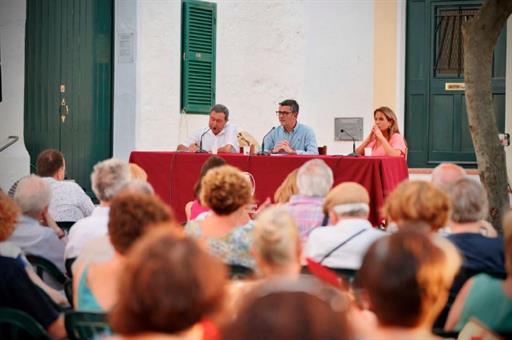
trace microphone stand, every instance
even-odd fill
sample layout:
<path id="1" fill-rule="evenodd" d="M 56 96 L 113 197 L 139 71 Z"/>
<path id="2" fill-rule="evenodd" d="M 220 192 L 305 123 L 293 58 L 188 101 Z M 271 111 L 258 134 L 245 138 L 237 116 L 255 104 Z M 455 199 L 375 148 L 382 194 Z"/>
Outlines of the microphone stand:
<path id="1" fill-rule="evenodd" d="M 352 153 L 348 154 L 347 156 L 359 157 L 358 156 L 360 155 L 356 153 L 355 140 L 355 138 L 347 131 L 341 128 L 340 133 L 344 133 L 346 134 L 352 139 L 353 143 L 353 149 Z"/>
<path id="2" fill-rule="evenodd" d="M 202 135 L 201 133 L 200 142 L 199 149 L 195 152 L 198 153 L 208 153 L 208 151 L 204 150 L 203 147 L 203 139 L 204 135 L 210 131 L 212 129 L 210 129 L 206 130 Z"/>
<path id="3" fill-rule="evenodd" d="M 264 141 L 267 136 L 276 128 L 274 127 L 272 127 L 265 135 L 262 140 L 261 149 L 257 154 L 258 155 L 269 155 L 270 153 L 271 152 L 266 152 L 264 146 Z"/>

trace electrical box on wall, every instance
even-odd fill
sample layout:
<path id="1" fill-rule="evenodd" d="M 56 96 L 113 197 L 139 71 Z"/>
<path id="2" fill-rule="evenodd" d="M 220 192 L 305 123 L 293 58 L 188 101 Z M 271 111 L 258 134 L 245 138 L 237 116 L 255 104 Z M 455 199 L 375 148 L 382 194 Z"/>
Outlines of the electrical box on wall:
<path id="1" fill-rule="evenodd" d="M 335 130 L 335 141 L 351 141 L 354 139 L 358 141 L 363 140 L 363 117 L 351 117 L 349 118 L 335 118 L 334 124 Z"/>

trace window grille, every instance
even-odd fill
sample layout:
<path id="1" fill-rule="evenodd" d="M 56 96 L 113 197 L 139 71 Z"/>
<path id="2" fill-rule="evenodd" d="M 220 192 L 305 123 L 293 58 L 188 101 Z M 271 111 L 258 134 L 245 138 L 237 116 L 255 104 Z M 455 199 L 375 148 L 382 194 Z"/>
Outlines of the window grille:
<path id="1" fill-rule="evenodd" d="M 461 77 L 463 74 L 464 57 L 462 35 L 462 24 L 467 21 L 471 20 L 478 11 L 478 8 L 457 7 L 459 8 L 448 8 L 439 9 L 435 18 L 436 22 L 435 33 L 435 49 L 434 76 L 443 75 L 449 75 Z"/>

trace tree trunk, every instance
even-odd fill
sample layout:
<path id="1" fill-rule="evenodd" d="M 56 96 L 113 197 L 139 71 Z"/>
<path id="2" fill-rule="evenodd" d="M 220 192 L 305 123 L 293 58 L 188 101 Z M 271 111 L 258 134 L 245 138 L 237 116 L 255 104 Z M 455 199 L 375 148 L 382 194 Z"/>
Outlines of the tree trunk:
<path id="1" fill-rule="evenodd" d="M 489 200 L 490 213 L 489 217 L 492 224 L 501 232 L 502 228 L 502 215 L 509 204 L 508 199 L 506 166 L 504 149 L 499 142 L 493 103 L 491 86 L 493 50 L 501 31 L 505 25 L 508 17 L 512 11 L 512 0 L 487 0 L 474 18 L 463 24 L 462 31 L 463 35 L 465 95 L 468 115 L 469 126 L 475 150 L 481 181 L 486 189 Z"/>

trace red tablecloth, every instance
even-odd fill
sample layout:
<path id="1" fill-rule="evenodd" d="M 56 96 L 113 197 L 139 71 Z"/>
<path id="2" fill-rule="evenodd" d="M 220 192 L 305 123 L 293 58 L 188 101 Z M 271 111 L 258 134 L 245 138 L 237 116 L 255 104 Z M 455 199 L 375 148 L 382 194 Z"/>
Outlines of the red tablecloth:
<path id="1" fill-rule="evenodd" d="M 408 177 L 408 169 L 404 159 L 396 157 L 357 157 L 335 156 L 247 156 L 239 154 L 222 154 L 221 156 L 230 164 L 249 172 L 253 175 L 256 183 L 256 191 L 255 195 L 257 202 L 262 202 L 267 197 L 273 197 L 274 192 L 290 171 L 301 166 L 306 161 L 313 158 L 319 158 L 325 161 L 333 171 L 335 184 L 348 181 L 355 181 L 365 186 L 369 193 L 371 199 L 370 206 L 370 221 L 375 225 L 380 224 L 379 209 L 382 205 L 386 196 L 394 189 L 397 184 Z M 133 151 L 130 156 L 130 162 L 135 163 L 142 167 L 148 174 L 148 180 L 153 186 L 157 194 L 174 209 L 175 214 L 179 221 L 186 221 L 184 207 L 187 202 L 193 200 L 193 188 L 198 178 L 201 166 L 211 154 L 169 152 Z"/>

